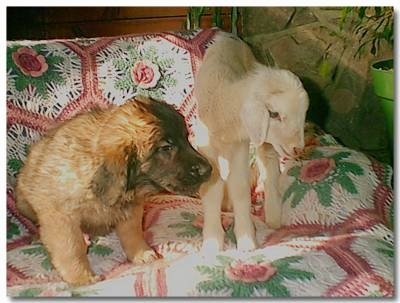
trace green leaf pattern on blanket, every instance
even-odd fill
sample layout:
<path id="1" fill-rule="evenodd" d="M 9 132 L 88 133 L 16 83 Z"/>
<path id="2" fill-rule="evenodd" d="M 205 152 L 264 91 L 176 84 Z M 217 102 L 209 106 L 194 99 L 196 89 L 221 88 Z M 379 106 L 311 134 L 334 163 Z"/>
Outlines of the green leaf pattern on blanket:
<path id="1" fill-rule="evenodd" d="M 175 87 L 177 84 L 177 80 L 172 75 L 173 67 L 175 63 L 174 59 L 160 56 L 156 48 L 152 47 L 146 50 L 139 51 L 137 47 L 131 46 L 126 48 L 128 55 L 121 58 L 114 58 L 113 63 L 114 67 L 119 70 L 122 77 L 115 81 L 115 88 L 121 90 L 128 89 L 134 87 L 136 88 L 136 94 L 162 100 L 162 90 L 168 87 Z"/>
<path id="2" fill-rule="evenodd" d="M 394 224 L 394 213 L 395 215 L 394 208 L 394 201 L 392 201 L 391 205 L 390 203 L 389 216 L 389 223 L 392 228 L 393 228 Z"/>
<path id="3" fill-rule="evenodd" d="M 21 250 L 22 253 L 29 255 L 39 255 L 43 257 L 41 264 L 41 265 L 45 270 L 50 271 L 53 269 L 52 264 L 51 264 L 49 255 L 45 248 L 44 249 L 43 245 L 38 245 L 36 246 L 24 249 Z"/>
<path id="4" fill-rule="evenodd" d="M 168 227 L 173 228 L 179 229 L 182 231 L 178 232 L 177 231 L 177 236 L 187 238 L 194 238 L 192 237 L 200 236 L 202 232 L 202 226 L 199 224 L 197 224 L 197 220 L 198 216 L 196 214 L 188 212 L 181 212 L 182 222 L 168 225 Z"/>
<path id="5" fill-rule="evenodd" d="M 325 157 L 322 152 L 315 149 L 311 155 L 312 160 L 303 165 L 295 166 L 288 170 L 288 175 L 295 178 L 294 182 L 288 187 L 283 196 L 283 201 L 285 201 L 292 197 L 291 202 L 292 209 L 298 205 L 308 191 L 313 190 L 317 193 L 320 203 L 324 206 L 330 206 L 332 201 L 332 185 L 336 183 L 341 185 L 344 190 L 352 194 L 357 194 L 358 191 L 354 183 L 348 174 L 359 176 L 364 174 L 362 167 L 355 163 L 351 162 L 343 161 L 349 157 L 352 153 L 345 151 L 336 153 L 330 156 Z"/>
<path id="6" fill-rule="evenodd" d="M 16 235 L 17 236 L 21 235 L 21 231 L 20 230 L 19 225 L 9 220 L 7 220 L 7 240 L 13 239 Z"/>
<path id="7" fill-rule="evenodd" d="M 11 158 L 10 160 L 9 158 L 7 165 L 9 170 L 15 172 L 15 173 L 19 172 L 19 171 L 23 165 L 23 162 L 19 159 Z"/>
<path id="8" fill-rule="evenodd" d="M 196 237 L 201 236 L 203 227 L 203 216 L 188 212 L 184 211 L 180 213 L 183 220 L 181 222 L 168 225 L 169 229 L 170 228 L 180 229 L 180 231 L 175 234 L 179 237 L 188 238 L 192 238 Z M 231 242 L 232 244 L 236 244 L 236 240 L 234 232 L 234 225 L 232 220 L 223 215 L 222 218 L 222 224 L 225 231 L 227 240 Z"/>
<path id="9" fill-rule="evenodd" d="M 297 256 L 283 258 L 272 262 L 268 262 L 263 255 L 253 257 L 246 261 L 239 260 L 226 256 L 217 256 L 218 264 L 214 266 L 200 265 L 196 267 L 199 272 L 207 277 L 207 279 L 197 284 L 197 290 L 201 292 L 209 292 L 225 290 L 231 290 L 231 296 L 236 297 L 252 297 L 255 291 L 266 290 L 271 296 L 278 297 L 285 297 L 290 296 L 290 292 L 282 283 L 286 280 L 302 281 L 316 278 L 313 273 L 291 267 L 293 263 L 301 262 L 302 258 Z"/>
<path id="10" fill-rule="evenodd" d="M 394 249 L 393 245 L 382 240 L 378 240 L 378 242 L 380 245 L 379 249 L 378 247 L 377 250 L 378 252 L 390 258 L 394 258 Z"/>
<path id="11" fill-rule="evenodd" d="M 88 250 L 89 254 L 93 254 L 104 257 L 107 256 L 111 255 L 113 253 L 113 249 L 109 247 L 102 245 L 98 244 L 94 244 L 90 246 Z"/>
<path id="12" fill-rule="evenodd" d="M 62 57 L 54 55 L 45 49 L 45 45 L 40 44 L 29 47 L 17 45 L 7 48 L 7 70 L 16 76 L 14 78 L 16 91 L 17 90 L 21 92 L 30 86 L 36 88 L 37 93 L 43 97 L 47 97 L 47 87 L 48 83 L 64 84 L 65 80 L 57 69 L 64 59 Z"/>
<path id="13" fill-rule="evenodd" d="M 18 296 L 21 297 L 37 297 L 41 292 L 42 294 L 42 289 L 40 288 L 29 288 L 20 292 Z"/>
<path id="14" fill-rule="evenodd" d="M 21 159 L 15 158 L 10 158 L 7 163 L 7 167 L 8 171 L 12 172 L 16 174 L 17 174 L 22 167 L 24 163 Z M 24 151 L 23 155 L 26 157 L 29 151 L 29 146 L 30 145 L 26 144 L 24 146 Z"/>

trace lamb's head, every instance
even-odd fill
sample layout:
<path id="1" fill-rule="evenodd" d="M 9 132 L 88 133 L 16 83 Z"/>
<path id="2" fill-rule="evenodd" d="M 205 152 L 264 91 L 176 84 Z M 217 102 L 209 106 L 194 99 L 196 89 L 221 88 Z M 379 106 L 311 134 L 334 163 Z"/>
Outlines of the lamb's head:
<path id="1" fill-rule="evenodd" d="M 259 145 L 265 142 L 272 144 L 275 149 L 281 156 L 296 157 L 300 154 L 304 147 L 304 130 L 305 118 L 309 103 L 308 95 L 298 77 L 288 70 L 276 69 L 268 68 L 263 66 L 259 68 L 252 75 L 252 79 L 248 99 L 244 101 L 241 113 L 241 118 L 251 140 L 254 144 Z"/>

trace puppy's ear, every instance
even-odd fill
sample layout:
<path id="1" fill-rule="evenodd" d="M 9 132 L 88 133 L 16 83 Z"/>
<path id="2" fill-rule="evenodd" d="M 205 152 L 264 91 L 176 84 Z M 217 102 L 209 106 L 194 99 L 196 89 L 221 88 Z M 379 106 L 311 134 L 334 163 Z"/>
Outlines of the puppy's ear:
<path id="1" fill-rule="evenodd" d="M 138 171 L 138 163 L 136 155 L 132 153 L 133 154 L 130 154 L 128 158 L 128 162 L 126 168 L 126 174 L 125 191 L 128 191 L 134 189 L 136 182 L 137 175 Z"/>
<path id="2" fill-rule="evenodd" d="M 270 119 L 268 110 L 262 102 L 256 101 L 251 102 L 244 102 L 240 114 L 241 120 L 250 138 L 251 142 L 257 146 L 260 146 L 265 140 L 267 136 L 269 125 L 269 119 Z"/>
<path id="3" fill-rule="evenodd" d="M 119 202 L 122 196 L 126 192 L 134 189 L 137 172 L 137 162 L 135 154 L 130 154 L 126 159 L 125 164 L 118 161 L 108 160 L 103 163 L 96 171 L 91 182 L 91 189 L 95 196 L 106 205 L 113 205 Z"/>

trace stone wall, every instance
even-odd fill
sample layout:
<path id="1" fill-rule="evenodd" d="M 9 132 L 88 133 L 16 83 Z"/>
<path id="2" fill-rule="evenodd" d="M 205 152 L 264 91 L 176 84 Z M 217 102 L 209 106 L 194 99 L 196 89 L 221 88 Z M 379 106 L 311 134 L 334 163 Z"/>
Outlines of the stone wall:
<path id="1" fill-rule="evenodd" d="M 372 90 L 369 69 L 370 61 L 393 56 L 390 48 L 383 49 L 376 58 L 367 53 L 360 58 L 354 56 L 358 43 L 350 31 L 340 29 L 340 20 L 341 12 L 340 8 L 330 7 L 247 7 L 241 9 L 243 24 L 242 38 L 250 45 L 259 61 L 268 65 L 273 65 L 292 70 L 302 79 L 304 85 L 310 96 L 310 106 L 307 119 L 315 122 L 325 130 L 333 135 L 344 145 L 364 152 L 382 161 L 390 162 L 390 154 L 383 114 L 377 99 Z"/>

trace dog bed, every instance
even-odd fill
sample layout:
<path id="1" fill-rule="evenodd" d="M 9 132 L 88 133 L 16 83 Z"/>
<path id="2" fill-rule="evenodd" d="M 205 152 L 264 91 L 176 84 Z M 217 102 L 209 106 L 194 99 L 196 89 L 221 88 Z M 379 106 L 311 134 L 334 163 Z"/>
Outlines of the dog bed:
<path id="1" fill-rule="evenodd" d="M 277 230 L 270 229 L 263 221 L 263 197 L 269 193 L 264 192 L 252 159 L 252 210 L 259 248 L 252 252 L 240 253 L 234 250 L 233 213 L 223 212 L 222 223 L 226 233 L 225 250 L 214 257 L 203 257 L 199 252 L 202 240 L 202 209 L 200 200 L 183 196 L 161 195 L 150 198 L 146 203 L 143 223 L 146 241 L 163 257 L 151 263 L 139 265 L 128 262 L 114 233 L 92 239 L 88 251 L 90 263 L 95 272 L 105 276 L 105 280 L 89 286 L 72 287 L 62 281 L 50 263 L 48 254 L 37 238 L 37 228 L 15 209 L 14 188 L 19 169 L 23 164 L 30 145 L 57 122 L 69 119 L 81 112 L 97 106 L 104 107 L 112 103 L 119 104 L 136 95 L 144 95 L 173 104 L 185 117 L 192 141 L 194 135 L 192 129 L 197 117 L 196 101 L 193 96 L 193 80 L 207 47 L 218 33 L 218 29 L 214 29 L 83 39 L 32 41 L 7 41 L 7 295 L 13 297 L 150 297 L 208 296 L 215 297 L 394 297 L 394 260 L 392 168 L 361 153 L 342 146 L 331 136 L 309 122 L 306 126 L 306 154 L 301 161 L 282 159 L 280 185 L 283 196 L 283 226 Z"/>

